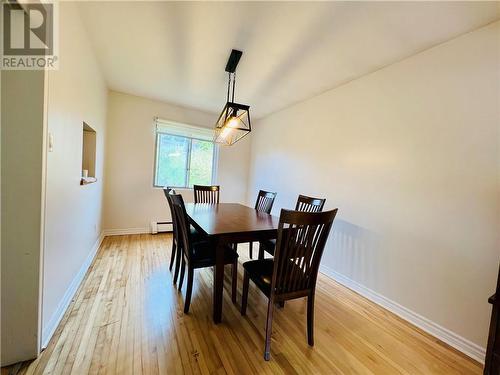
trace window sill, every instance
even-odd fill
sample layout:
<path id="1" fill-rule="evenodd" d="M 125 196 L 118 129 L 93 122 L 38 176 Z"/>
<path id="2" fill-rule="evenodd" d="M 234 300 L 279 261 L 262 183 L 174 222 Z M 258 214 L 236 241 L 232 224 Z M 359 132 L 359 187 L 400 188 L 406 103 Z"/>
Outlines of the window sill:
<path id="1" fill-rule="evenodd" d="M 192 191 L 193 189 L 194 188 L 184 187 L 171 187 L 172 189 L 181 191 L 182 190 Z M 153 189 L 158 189 L 163 190 L 164 188 L 165 187 L 157 186 L 153 186 Z"/>
<path id="2" fill-rule="evenodd" d="M 82 177 L 80 183 L 80 185 L 87 185 L 93 183 L 94 183 L 98 180 L 94 177 Z"/>

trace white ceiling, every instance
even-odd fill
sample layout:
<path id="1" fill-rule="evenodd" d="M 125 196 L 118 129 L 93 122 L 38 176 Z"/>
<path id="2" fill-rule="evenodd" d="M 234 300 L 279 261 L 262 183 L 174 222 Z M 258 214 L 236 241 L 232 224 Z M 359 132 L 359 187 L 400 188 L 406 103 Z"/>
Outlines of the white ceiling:
<path id="1" fill-rule="evenodd" d="M 89 2 L 80 4 L 82 15 L 109 87 L 114 90 L 214 112 L 220 112 L 225 102 L 227 75 L 224 70 L 231 48 L 240 49 L 244 52 L 237 70 L 236 101 L 251 105 L 251 115 L 258 118 L 313 96 L 457 36 L 480 27 L 500 18 L 500 3 L 496 2 L 275 2 L 197 2 Z"/>

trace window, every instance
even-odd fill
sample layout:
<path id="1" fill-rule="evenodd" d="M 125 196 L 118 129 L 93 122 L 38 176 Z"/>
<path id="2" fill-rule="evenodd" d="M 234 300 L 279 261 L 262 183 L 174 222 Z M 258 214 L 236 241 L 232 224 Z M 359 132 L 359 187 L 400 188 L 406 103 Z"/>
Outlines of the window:
<path id="1" fill-rule="evenodd" d="M 213 142 L 213 130 L 186 125 L 178 124 L 156 119 L 156 144 L 154 186 L 159 187 L 168 186 L 186 188 L 191 188 L 194 184 L 205 185 L 212 185 L 215 177 L 217 153 L 217 149 Z"/>

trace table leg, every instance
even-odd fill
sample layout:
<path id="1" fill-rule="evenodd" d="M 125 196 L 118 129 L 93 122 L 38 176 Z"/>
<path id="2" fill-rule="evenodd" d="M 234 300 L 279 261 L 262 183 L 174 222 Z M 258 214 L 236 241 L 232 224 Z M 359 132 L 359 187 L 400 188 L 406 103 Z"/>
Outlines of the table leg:
<path id="1" fill-rule="evenodd" d="M 223 240 L 219 239 L 215 241 L 216 257 L 216 264 L 214 268 L 213 299 L 213 317 L 214 323 L 220 323 L 222 315 L 223 291 L 224 267 L 224 245 Z"/>

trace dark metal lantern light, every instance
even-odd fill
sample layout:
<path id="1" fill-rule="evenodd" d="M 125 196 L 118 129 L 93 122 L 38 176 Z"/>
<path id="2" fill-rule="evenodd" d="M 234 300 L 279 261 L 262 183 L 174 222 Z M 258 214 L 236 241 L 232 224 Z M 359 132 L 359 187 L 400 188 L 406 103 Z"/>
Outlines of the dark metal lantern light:
<path id="1" fill-rule="evenodd" d="M 232 145 L 246 135 L 251 131 L 251 126 L 249 110 L 250 106 L 234 102 L 235 80 L 235 70 L 243 52 L 233 49 L 227 63 L 225 70 L 228 74 L 229 78 L 228 79 L 227 102 L 220 115 L 215 126 L 215 131 L 214 142 L 226 145 Z"/>

